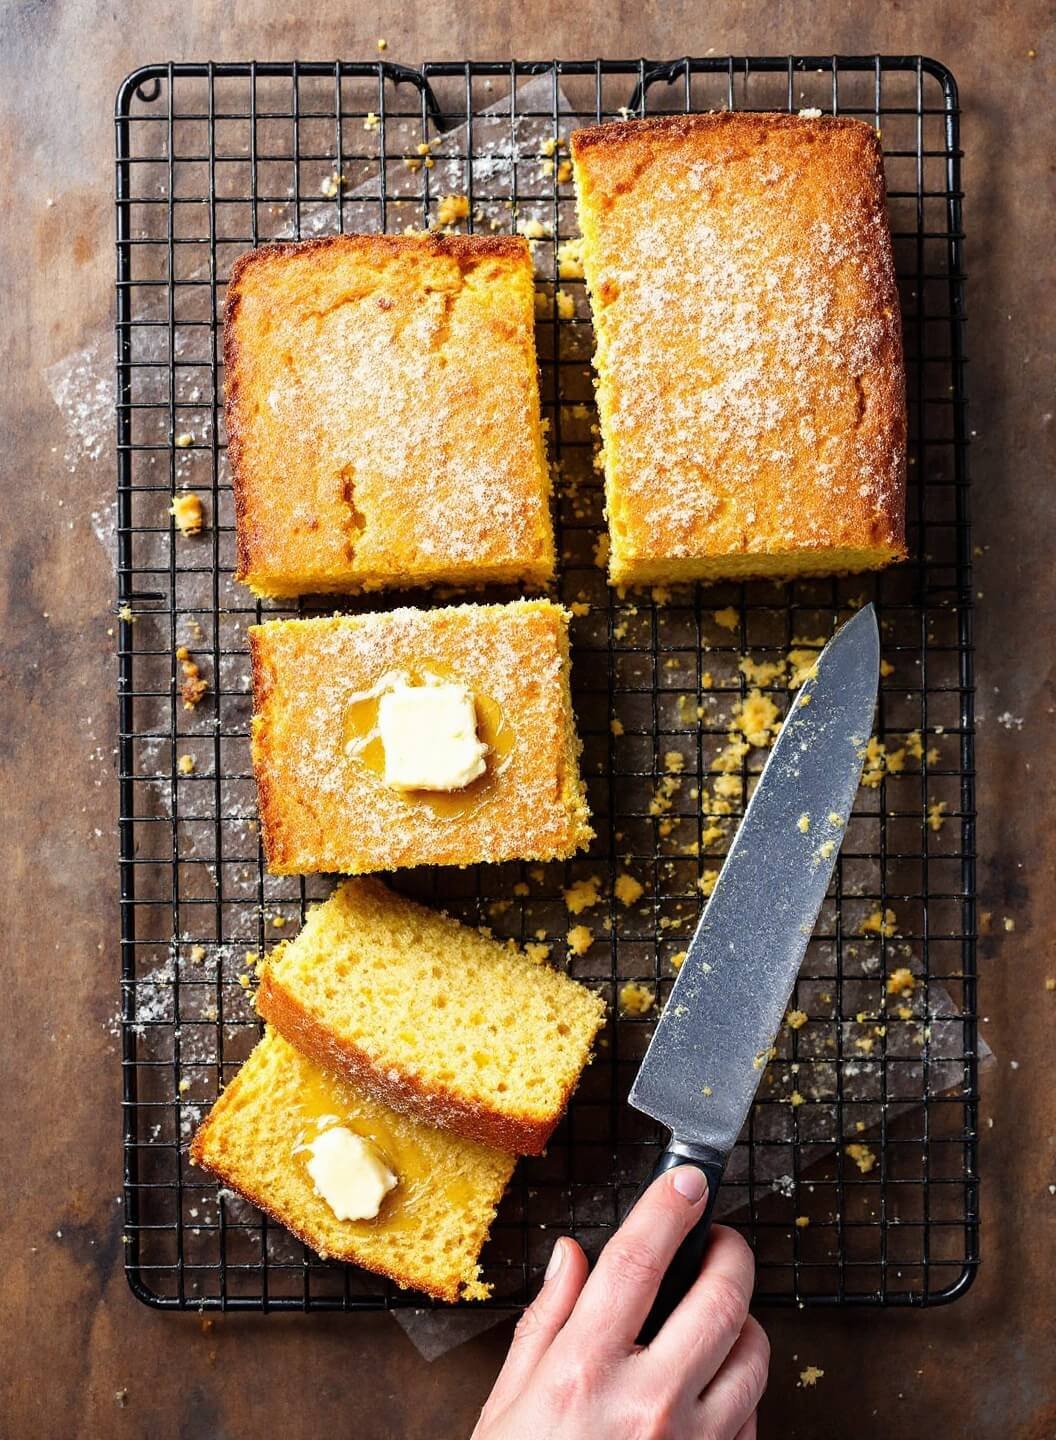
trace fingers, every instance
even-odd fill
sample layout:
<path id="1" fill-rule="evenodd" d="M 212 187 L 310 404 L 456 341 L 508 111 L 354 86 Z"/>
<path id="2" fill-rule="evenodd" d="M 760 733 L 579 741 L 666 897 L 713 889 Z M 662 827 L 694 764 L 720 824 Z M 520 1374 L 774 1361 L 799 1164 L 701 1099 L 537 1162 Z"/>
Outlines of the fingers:
<path id="1" fill-rule="evenodd" d="M 746 1321 L 754 1284 L 754 1258 L 748 1245 L 737 1232 L 717 1224 L 712 1230 L 705 1260 L 698 1278 L 650 1344 L 641 1359 L 661 1373 L 683 1373 L 697 1393 L 712 1379 L 736 1342 Z"/>
<path id="2" fill-rule="evenodd" d="M 516 1327 L 510 1349 L 488 1404 L 507 1392 L 514 1393 L 523 1386 L 570 1315 L 583 1288 L 588 1268 L 585 1255 L 577 1243 L 568 1237 L 556 1242 L 541 1290 L 531 1305 L 526 1309 Z"/>
<path id="3" fill-rule="evenodd" d="M 710 1433 L 733 1434 L 739 1439 L 755 1436 L 755 1413 L 766 1387 L 770 1354 L 769 1342 L 762 1328 L 753 1317 L 749 1317 L 725 1361 L 701 1397 L 698 1406 L 698 1415 L 706 1418 Z"/>
<path id="4" fill-rule="evenodd" d="M 703 1211 L 707 1183 L 702 1171 L 691 1165 L 679 1165 L 656 1180 L 636 1204 L 618 1231 L 606 1244 L 569 1320 L 569 1331 L 582 1345 L 629 1353 L 649 1311 L 661 1279 L 682 1240 Z"/>

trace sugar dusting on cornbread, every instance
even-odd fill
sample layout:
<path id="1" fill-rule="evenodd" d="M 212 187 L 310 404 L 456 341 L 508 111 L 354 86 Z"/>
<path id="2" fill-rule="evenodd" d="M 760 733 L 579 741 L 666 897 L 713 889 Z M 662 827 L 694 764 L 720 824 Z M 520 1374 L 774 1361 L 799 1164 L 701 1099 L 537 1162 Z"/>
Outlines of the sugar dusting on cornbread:
<path id="1" fill-rule="evenodd" d="M 448 582 L 467 585 L 518 580 L 542 585 L 553 575 L 553 540 L 549 512 L 550 484 L 541 430 L 534 336 L 534 288 L 530 250 L 523 237 L 434 234 L 341 236 L 263 248 L 240 258 L 229 283 L 225 323 L 226 411 L 236 504 L 239 578 L 260 594 L 278 596 Z"/>
<path id="2" fill-rule="evenodd" d="M 548 602 L 523 601 L 504 606 L 460 606 L 424 611 L 408 608 L 359 616 L 273 622 L 250 629 L 254 687 L 253 752 L 266 854 L 273 873 L 362 872 L 412 865 L 568 857 L 591 837 L 569 689 L 568 612 Z M 488 708 L 481 736 L 503 763 L 489 763 L 484 775 L 453 795 L 393 790 L 367 750 L 348 744 L 350 724 L 358 735 L 360 698 L 384 676 L 401 671 L 437 673 L 465 684 Z"/>
<path id="3" fill-rule="evenodd" d="M 572 135 L 584 263 L 598 338 L 596 359 L 614 583 L 757 574 L 779 575 L 873 568 L 904 555 L 905 400 L 898 306 L 879 146 L 873 129 L 855 120 L 742 114 L 661 117 L 592 127 Z"/>

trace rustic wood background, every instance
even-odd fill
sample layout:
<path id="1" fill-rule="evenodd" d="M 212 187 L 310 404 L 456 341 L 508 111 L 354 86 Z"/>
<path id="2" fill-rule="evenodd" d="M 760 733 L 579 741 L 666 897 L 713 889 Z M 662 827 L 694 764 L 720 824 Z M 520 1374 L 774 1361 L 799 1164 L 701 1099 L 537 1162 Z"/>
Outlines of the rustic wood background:
<path id="1" fill-rule="evenodd" d="M 97 0 L 7 0 L 0 11 L 3 320 L 2 701 L 5 973 L 2 1073 L 7 1142 L 0 1180 L 2 1227 L 0 1433 L 9 1437 L 243 1437 L 466 1437 L 509 1341 L 504 1325 L 427 1364 L 389 1317 L 218 1318 L 152 1313 L 132 1300 L 122 1273 L 117 1052 L 111 1030 L 118 976 L 113 758 L 112 566 L 90 531 L 90 514 L 113 494 L 114 474 L 109 434 L 91 466 L 64 464 L 64 427 L 44 372 L 109 325 L 113 276 L 112 99 L 122 75 L 149 59 L 373 58 L 382 35 L 392 60 L 708 53 L 923 51 L 948 63 L 961 83 L 964 118 L 973 507 L 977 543 L 981 905 L 1016 924 L 981 941 L 983 1031 L 999 1059 L 983 1080 L 984 1269 L 970 1294 L 953 1308 L 925 1313 L 763 1313 L 775 1350 L 761 1433 L 790 1440 L 1056 1437 L 1054 1287 L 1056 1272 L 1056 1103 L 1052 1042 L 1056 1000 L 1043 983 L 1056 969 L 1054 641 L 1052 407 L 1052 102 L 1056 37 L 1051 8 L 1037 0 L 1014 4 L 741 3 L 737 0 L 543 0 L 531 7 L 448 0 L 300 7 L 269 0 L 108 3 Z M 796 1388 L 806 1363 L 826 1371 L 816 1389 Z"/>

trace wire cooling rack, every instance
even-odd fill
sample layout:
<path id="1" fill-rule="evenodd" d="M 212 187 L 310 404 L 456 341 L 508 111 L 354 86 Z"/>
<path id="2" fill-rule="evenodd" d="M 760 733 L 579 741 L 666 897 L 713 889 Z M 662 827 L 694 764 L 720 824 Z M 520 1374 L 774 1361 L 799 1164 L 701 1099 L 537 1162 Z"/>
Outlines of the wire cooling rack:
<path id="1" fill-rule="evenodd" d="M 723 1200 L 758 1254 L 758 1299 L 789 1303 L 934 1304 L 964 1291 L 978 1261 L 971 581 L 965 462 L 962 236 L 957 94 L 952 75 L 927 58 L 874 56 L 486 64 L 169 64 L 144 67 L 121 85 L 116 110 L 120 808 L 126 1265 L 135 1294 L 161 1307 L 354 1309 L 424 1303 L 353 1268 L 324 1263 L 187 1162 L 189 1134 L 258 1038 L 247 961 L 293 930 L 330 882 L 269 877 L 262 864 L 249 755 L 246 627 L 268 613 L 308 613 L 326 601 L 264 607 L 233 581 L 233 513 L 222 420 L 221 324 L 225 281 L 238 254 L 266 240 L 434 223 L 441 196 L 466 195 L 471 229 L 525 231 L 535 251 L 542 392 L 557 483 L 562 598 L 574 607 L 574 697 L 598 839 L 590 855 L 565 865 L 485 867 L 402 875 L 396 883 L 500 934 L 551 945 L 551 958 L 606 995 L 615 1018 L 546 1157 L 522 1161 L 483 1258 L 495 1306 L 523 1304 L 558 1233 L 571 1232 L 596 1253 L 651 1166 L 659 1134 L 623 1100 L 742 804 L 712 771 L 735 706 L 755 683 L 784 711 L 797 662 L 867 598 L 878 604 L 885 660 L 872 786 L 863 787 L 793 1003 L 807 1021 L 784 1030 L 732 1165 Z M 577 232 L 565 150 L 552 144 L 582 123 L 667 109 L 811 109 L 861 116 L 881 130 L 904 318 L 910 426 L 909 563 L 880 576 L 613 594 L 599 565 L 603 522 L 589 362 L 593 342 L 583 284 L 562 243 Z M 168 510 L 177 488 L 198 494 L 207 518 L 200 537 L 182 537 Z M 180 704 L 182 646 L 210 687 L 193 712 Z M 600 904 L 571 917 L 562 891 L 596 874 L 603 883 Z M 613 894 L 613 877 L 626 871 L 645 888 L 629 907 Z M 578 922 L 593 935 L 585 954 L 569 954 L 565 935 Z M 743 789 L 764 758 L 755 751 L 738 767 Z"/>

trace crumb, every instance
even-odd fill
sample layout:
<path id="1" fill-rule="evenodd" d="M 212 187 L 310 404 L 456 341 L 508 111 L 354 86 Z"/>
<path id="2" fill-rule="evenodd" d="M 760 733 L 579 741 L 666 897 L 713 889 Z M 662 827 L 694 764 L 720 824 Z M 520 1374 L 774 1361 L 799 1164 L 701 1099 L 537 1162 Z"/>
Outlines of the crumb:
<path id="1" fill-rule="evenodd" d="M 191 948 L 189 957 L 192 963 L 201 963 L 205 961 L 207 955 L 207 951 L 205 946 L 201 944 L 196 944 Z"/>
<path id="2" fill-rule="evenodd" d="M 203 527 L 203 508 L 199 497 L 189 492 L 179 492 L 174 497 L 168 513 L 174 517 L 178 530 L 186 537 L 199 534 Z"/>
<path id="3" fill-rule="evenodd" d="M 713 612 L 713 619 L 717 625 L 729 631 L 737 630 L 740 620 L 740 614 L 731 606 Z"/>
<path id="4" fill-rule="evenodd" d="M 807 1024 L 809 1018 L 806 1012 L 799 1009 L 795 1009 L 788 1012 L 785 1019 L 786 1026 L 791 1030 L 798 1030 Z"/>
<path id="5" fill-rule="evenodd" d="M 881 915 L 881 909 L 877 909 L 864 918 L 860 927 L 860 933 L 864 935 L 871 934 L 876 934 L 888 939 L 895 934 L 897 921 L 895 913 L 891 908 L 886 908 Z"/>
<path id="6" fill-rule="evenodd" d="M 749 745 L 759 748 L 771 745 L 776 730 L 780 728 L 780 713 L 772 700 L 757 689 L 752 689 L 736 709 L 733 724 L 743 732 Z"/>
<path id="7" fill-rule="evenodd" d="M 821 860 L 827 860 L 831 858 L 836 848 L 834 841 L 829 840 L 822 843 L 818 849 L 818 854 Z"/>
<path id="8" fill-rule="evenodd" d="M 1056 992 L 1056 977 L 1051 977 L 1046 977 L 1044 984 L 1046 992 Z"/>
<path id="9" fill-rule="evenodd" d="M 189 753 L 180 754 L 177 764 L 177 768 L 182 775 L 189 775 L 193 773 L 195 769 L 195 757 Z"/>
<path id="10" fill-rule="evenodd" d="M 180 1079 L 178 1086 L 178 1090 L 180 1094 L 185 1094 L 191 1089 L 191 1081 L 187 1076 Z"/>
<path id="11" fill-rule="evenodd" d="M 916 986 L 916 978 L 908 967 L 899 967 L 887 978 L 886 989 L 888 994 L 897 995 L 910 994 Z"/>
<path id="12" fill-rule="evenodd" d="M 632 906 L 640 899 L 644 892 L 644 886 L 633 876 L 625 872 L 617 878 L 614 887 L 614 893 L 617 899 L 626 907 Z"/>
<path id="13" fill-rule="evenodd" d="M 558 245 L 557 256 L 559 278 L 563 280 L 578 279 L 584 279 L 582 256 L 583 237 L 575 237 Z"/>
<path id="14" fill-rule="evenodd" d="M 842 827 L 844 823 L 843 817 L 837 812 L 833 811 L 828 814 L 827 820 L 830 824 L 836 827 Z"/>
<path id="15" fill-rule="evenodd" d="M 326 199 L 335 199 L 347 189 L 347 179 L 343 173 L 335 172 L 323 178 L 320 184 L 320 192 Z"/>
<path id="16" fill-rule="evenodd" d="M 915 730 L 907 734 L 905 742 L 905 748 L 910 757 L 919 760 L 923 758 L 924 750 L 921 735 L 919 730 Z"/>
<path id="17" fill-rule="evenodd" d="M 570 953 L 577 956 L 581 956 L 587 952 L 593 942 L 593 933 L 586 925 L 578 925 L 573 927 L 568 931 L 566 939 Z"/>
<path id="18" fill-rule="evenodd" d="M 665 752 L 664 758 L 664 765 L 665 769 L 676 774 L 681 773 L 685 767 L 685 756 L 679 751 L 672 750 Z"/>
<path id="19" fill-rule="evenodd" d="M 519 881 L 513 885 L 513 895 L 520 897 L 527 896 L 530 892 L 530 888 L 527 883 L 523 881 Z"/>
<path id="20" fill-rule="evenodd" d="M 270 917 L 270 922 L 273 927 L 277 929 L 285 928 L 287 921 L 285 916 L 281 914 L 275 914 Z"/>
<path id="21" fill-rule="evenodd" d="M 620 1013 L 626 1016 L 647 1014 L 655 1005 L 655 995 L 650 987 L 640 982 L 629 981 L 622 985 L 619 994 L 619 1005 Z"/>
<path id="22" fill-rule="evenodd" d="M 876 1156 L 869 1146 L 858 1142 L 854 1142 L 845 1146 L 846 1152 L 855 1163 L 861 1173 L 867 1174 L 874 1168 L 876 1161 Z"/>
<path id="23" fill-rule="evenodd" d="M 795 1227 L 801 1229 L 809 1227 L 810 1223 L 810 1217 L 805 1215 L 800 1215 L 795 1218 Z"/>
<path id="24" fill-rule="evenodd" d="M 560 319 L 569 320 L 575 317 L 575 304 L 574 297 L 566 291 L 558 289 L 556 296 L 557 311 Z"/>
<path id="25" fill-rule="evenodd" d="M 546 238 L 549 233 L 543 223 L 536 218 L 519 219 L 516 226 L 517 233 L 531 241 Z"/>
<path id="26" fill-rule="evenodd" d="M 380 125 L 380 116 L 374 112 L 368 112 L 364 119 L 363 128 L 366 131 L 372 131 L 378 129 Z"/>
<path id="27" fill-rule="evenodd" d="M 697 884 L 698 888 L 705 897 L 710 897 L 713 892 L 719 873 L 718 869 L 706 869 L 698 879 Z"/>
<path id="28" fill-rule="evenodd" d="M 789 1097 L 789 1103 L 793 1108 L 797 1108 L 805 1103 L 805 1097 L 797 1090 L 793 1090 Z"/>
<path id="29" fill-rule="evenodd" d="M 558 184 L 566 184 L 571 181 L 573 172 L 571 162 L 566 159 L 562 159 L 558 164 L 556 174 L 556 179 Z"/>
<path id="30" fill-rule="evenodd" d="M 860 755 L 864 762 L 861 784 L 869 788 L 878 788 L 889 766 L 889 758 L 884 744 L 873 735 Z"/>
<path id="31" fill-rule="evenodd" d="M 1015 929 L 1015 920 L 1009 917 L 1003 917 L 1003 928 L 1006 933 L 1012 933 Z"/>
<path id="32" fill-rule="evenodd" d="M 881 659 L 880 664 L 880 673 L 883 678 L 887 678 L 894 674 L 895 666 L 885 659 Z"/>
<path id="33" fill-rule="evenodd" d="M 809 832 L 810 824 L 809 814 L 804 812 L 797 822 L 797 827 L 801 833 L 805 834 Z"/>
<path id="34" fill-rule="evenodd" d="M 464 1299 L 471 1301 L 479 1301 L 488 1300 L 491 1296 L 493 1288 L 492 1284 L 477 1279 L 464 1284 L 462 1288 L 462 1295 Z"/>
<path id="35" fill-rule="evenodd" d="M 114 1391 L 113 1396 L 114 1401 L 118 1408 L 127 1408 L 129 1393 L 128 1388 L 124 1387 Z"/>
<path id="36" fill-rule="evenodd" d="M 604 569 L 608 564 L 611 541 L 608 532 L 604 531 L 595 538 L 593 549 L 593 562 L 596 567 Z"/>
<path id="37" fill-rule="evenodd" d="M 378 52 L 383 52 L 388 48 L 388 44 L 387 40 L 383 38 L 379 38 L 376 43 Z"/>
<path id="38" fill-rule="evenodd" d="M 688 953 L 685 949 L 674 954 L 670 958 L 669 963 L 676 974 L 680 971 L 685 962 Z M 1056 982 L 1049 982 L 1047 988 L 1056 988 Z"/>
<path id="39" fill-rule="evenodd" d="M 809 1365 L 800 1373 L 799 1384 L 800 1387 L 809 1388 L 815 1387 L 819 1379 L 824 1377 L 824 1370 L 813 1365 Z"/>
<path id="40" fill-rule="evenodd" d="M 613 736 L 617 737 L 622 736 L 625 732 L 624 726 L 622 722 L 619 718 L 614 717 L 610 722 L 610 730 Z"/>
<path id="41" fill-rule="evenodd" d="M 195 438 L 192 432 L 182 432 L 175 435 L 173 442 L 175 447 L 183 449 L 190 448 L 194 443 Z"/>
<path id="42" fill-rule="evenodd" d="M 591 608 L 589 603 L 576 601 L 570 603 L 569 608 L 573 615 L 581 618 L 589 614 Z"/>
<path id="43" fill-rule="evenodd" d="M 121 621 L 131 624 L 135 624 L 137 618 L 129 605 L 126 603 L 119 608 L 118 617 Z"/>
<path id="44" fill-rule="evenodd" d="M 180 686 L 184 709 L 190 711 L 195 709 L 208 690 L 208 682 L 201 677 L 198 665 L 191 657 L 186 646 L 180 646 L 176 651 L 176 658 L 180 663 L 184 678 Z"/>
<path id="45" fill-rule="evenodd" d="M 524 952 L 528 959 L 535 963 L 540 964 L 546 961 L 550 955 L 551 947 L 549 944 L 537 942 L 528 942 L 524 947 Z"/>
<path id="46" fill-rule="evenodd" d="M 470 210 L 469 198 L 465 195 L 452 194 L 444 196 L 439 201 L 436 216 L 436 224 L 441 227 L 453 225 L 468 217 Z"/>
<path id="47" fill-rule="evenodd" d="M 783 658 L 776 661 L 755 662 L 750 656 L 741 656 L 738 667 L 750 684 L 762 687 L 772 683 L 784 675 L 786 663 Z"/>
<path id="48" fill-rule="evenodd" d="M 564 901 L 567 909 L 573 914 L 579 914 L 583 911 L 598 905 L 600 898 L 601 876 L 592 876 L 588 879 L 579 880 L 563 891 Z"/>

